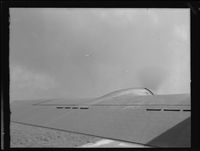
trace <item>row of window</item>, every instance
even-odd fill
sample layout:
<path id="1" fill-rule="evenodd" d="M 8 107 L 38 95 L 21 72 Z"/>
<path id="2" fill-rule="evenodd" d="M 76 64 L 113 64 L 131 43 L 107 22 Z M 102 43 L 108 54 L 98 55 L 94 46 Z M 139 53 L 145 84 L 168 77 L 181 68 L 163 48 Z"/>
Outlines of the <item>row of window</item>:
<path id="1" fill-rule="evenodd" d="M 146 111 L 178 111 L 189 112 L 192 110 L 185 109 L 181 109 L 183 110 L 179 109 L 167 109 L 153 108 L 147 108 Z M 56 107 L 58 109 L 89 109 L 89 107 L 58 107 L 60 106 Z"/>

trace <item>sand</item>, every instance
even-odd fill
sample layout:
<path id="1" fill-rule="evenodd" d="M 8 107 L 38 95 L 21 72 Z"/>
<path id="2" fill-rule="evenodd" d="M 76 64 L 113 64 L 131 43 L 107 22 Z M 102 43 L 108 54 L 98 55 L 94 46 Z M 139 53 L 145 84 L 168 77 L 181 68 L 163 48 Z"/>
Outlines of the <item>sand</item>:
<path id="1" fill-rule="evenodd" d="M 21 124 L 11 122 L 10 124 L 10 128 L 11 144 L 10 143 L 11 148 L 22 147 L 41 147 L 39 148 L 48 147 L 78 147 L 88 143 L 93 143 L 98 141 L 102 139 L 100 138 L 84 135 L 67 132 L 60 131 L 49 129 L 39 127 L 29 126 Z"/>

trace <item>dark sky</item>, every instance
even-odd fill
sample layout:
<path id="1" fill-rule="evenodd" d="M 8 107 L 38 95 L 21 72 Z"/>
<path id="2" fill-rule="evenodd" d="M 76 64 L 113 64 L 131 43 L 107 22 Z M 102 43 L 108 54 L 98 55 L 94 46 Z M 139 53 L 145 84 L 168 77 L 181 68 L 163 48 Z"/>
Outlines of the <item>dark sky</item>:
<path id="1" fill-rule="evenodd" d="M 10 8 L 10 67 L 11 75 L 10 93 L 11 101 L 16 99 L 30 99 L 63 97 L 68 98 L 96 97 L 118 89 L 134 87 L 146 87 L 158 94 L 183 93 L 190 93 L 190 26 L 189 9 L 123 9 L 61 8 Z"/>

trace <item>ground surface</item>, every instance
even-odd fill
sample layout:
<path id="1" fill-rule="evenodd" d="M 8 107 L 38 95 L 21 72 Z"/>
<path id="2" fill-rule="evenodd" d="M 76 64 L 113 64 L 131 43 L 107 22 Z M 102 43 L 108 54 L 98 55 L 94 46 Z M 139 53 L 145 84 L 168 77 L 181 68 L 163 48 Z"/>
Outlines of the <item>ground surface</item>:
<path id="1" fill-rule="evenodd" d="M 57 131 L 55 130 L 37 127 L 20 124 L 11 122 L 10 126 L 11 140 L 11 148 L 26 147 L 26 148 L 31 147 L 37 148 L 37 147 L 41 148 L 58 147 L 90 147 L 88 148 L 95 147 L 129 147 L 138 148 L 143 147 L 145 146 L 134 144 L 126 143 L 118 141 L 111 140 L 94 137 L 86 135 L 77 134 L 68 132 Z"/>
<path id="2" fill-rule="evenodd" d="M 102 139 L 98 138 L 90 136 L 78 134 L 66 132 L 57 131 L 55 130 L 37 127 L 29 126 L 21 124 L 11 122 L 10 126 L 11 142 L 11 147 L 76 147 L 89 143 L 93 143 Z"/>

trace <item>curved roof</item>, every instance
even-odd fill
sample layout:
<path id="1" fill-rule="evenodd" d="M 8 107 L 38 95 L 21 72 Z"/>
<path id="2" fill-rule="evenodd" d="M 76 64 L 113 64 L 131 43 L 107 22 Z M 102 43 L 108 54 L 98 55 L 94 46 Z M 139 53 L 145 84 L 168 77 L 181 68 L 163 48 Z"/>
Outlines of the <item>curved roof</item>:
<path id="1" fill-rule="evenodd" d="M 99 98 L 111 97 L 115 97 L 128 94 L 131 95 L 154 95 L 153 92 L 146 88 L 142 88 L 136 87 L 138 88 L 132 88 L 122 89 L 114 91 L 102 96 L 102 97 Z"/>

